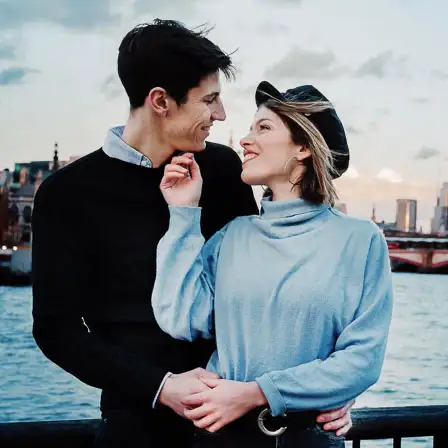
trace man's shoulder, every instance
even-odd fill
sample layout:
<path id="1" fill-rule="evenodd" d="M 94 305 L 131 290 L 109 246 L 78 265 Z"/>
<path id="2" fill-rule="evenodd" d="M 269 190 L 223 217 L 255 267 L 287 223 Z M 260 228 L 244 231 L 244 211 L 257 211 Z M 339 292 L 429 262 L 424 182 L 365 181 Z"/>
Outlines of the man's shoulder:
<path id="1" fill-rule="evenodd" d="M 223 153 L 227 153 L 230 151 L 234 152 L 234 150 L 230 147 L 226 145 L 222 144 L 216 142 L 206 141 L 206 151 L 214 149 L 215 150 L 222 151 Z"/>
<path id="2" fill-rule="evenodd" d="M 101 163 L 102 153 L 102 149 L 98 149 L 81 157 L 53 173 L 44 180 L 40 186 L 36 195 L 36 199 L 45 196 L 50 196 L 54 197 L 69 194 L 71 190 L 76 189 L 82 184 L 85 178 L 91 176 L 91 174 L 100 172 L 98 169 Z"/>
<path id="3" fill-rule="evenodd" d="M 195 154 L 195 157 L 203 173 L 203 174 L 211 171 L 216 174 L 217 172 L 226 173 L 226 178 L 232 178 L 232 173 L 239 178 L 242 170 L 242 163 L 238 154 L 230 147 L 222 144 L 207 141 L 205 150 L 199 153 Z"/>
<path id="4" fill-rule="evenodd" d="M 212 142 L 207 141 L 205 150 L 199 154 L 205 159 L 215 160 L 216 159 L 228 161 L 231 163 L 237 161 L 241 164 L 241 160 L 235 150 L 228 146 L 223 144 Z"/>

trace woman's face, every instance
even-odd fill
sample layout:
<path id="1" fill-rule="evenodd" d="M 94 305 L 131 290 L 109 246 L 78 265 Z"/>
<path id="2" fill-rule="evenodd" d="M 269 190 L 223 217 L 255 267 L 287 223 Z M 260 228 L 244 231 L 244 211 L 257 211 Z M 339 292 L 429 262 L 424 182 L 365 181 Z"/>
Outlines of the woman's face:
<path id="1" fill-rule="evenodd" d="M 248 135 L 241 139 L 240 143 L 244 150 L 244 154 L 242 180 L 249 185 L 266 185 L 272 188 L 272 184 L 289 182 L 291 171 L 297 164 L 296 160 L 290 160 L 299 154 L 301 147 L 292 142 L 290 132 L 288 128 L 279 116 L 266 107 L 261 106 L 256 113 Z"/>

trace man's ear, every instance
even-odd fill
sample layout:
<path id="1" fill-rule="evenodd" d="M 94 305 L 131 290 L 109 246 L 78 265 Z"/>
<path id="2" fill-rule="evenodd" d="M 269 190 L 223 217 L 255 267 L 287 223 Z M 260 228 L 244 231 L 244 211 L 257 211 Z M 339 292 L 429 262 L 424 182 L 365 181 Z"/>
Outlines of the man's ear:
<path id="1" fill-rule="evenodd" d="M 167 93 L 165 89 L 159 87 L 155 87 L 150 91 L 145 100 L 145 106 L 149 108 L 156 114 L 159 116 L 165 116 L 168 111 L 169 102 L 169 98 Z"/>

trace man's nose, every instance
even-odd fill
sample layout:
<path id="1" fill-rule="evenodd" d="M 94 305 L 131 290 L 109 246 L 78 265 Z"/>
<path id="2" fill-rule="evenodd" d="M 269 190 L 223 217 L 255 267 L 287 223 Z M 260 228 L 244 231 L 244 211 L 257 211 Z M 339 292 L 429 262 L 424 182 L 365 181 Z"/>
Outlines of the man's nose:
<path id="1" fill-rule="evenodd" d="M 226 115 L 224 107 L 221 101 L 222 100 L 219 100 L 216 105 L 212 113 L 212 120 L 217 121 L 223 121 L 226 119 Z"/>

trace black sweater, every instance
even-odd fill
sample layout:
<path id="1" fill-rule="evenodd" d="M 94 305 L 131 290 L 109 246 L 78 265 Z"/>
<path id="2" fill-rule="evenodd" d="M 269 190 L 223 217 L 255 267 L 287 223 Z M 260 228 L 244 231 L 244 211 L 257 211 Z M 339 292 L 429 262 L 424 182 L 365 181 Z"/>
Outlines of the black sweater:
<path id="1" fill-rule="evenodd" d="M 205 364 L 213 348 L 210 342 L 200 341 L 193 343 L 175 340 L 161 330 L 154 319 L 151 303 L 151 296 L 156 270 L 156 248 L 159 240 L 167 230 L 169 219 L 168 208 L 159 189 L 163 168 L 149 169 L 111 158 L 100 149 L 59 170 L 43 182 L 36 195 L 33 214 L 33 335 L 42 352 L 56 364 L 88 385 L 102 389 L 102 409 L 149 409 L 166 371 L 180 373 Z M 202 230 L 206 240 L 234 217 L 259 213 L 251 189 L 241 181 L 241 163 L 235 152 L 225 146 L 209 143 L 205 151 L 195 155 L 203 177 L 203 191 L 200 205 L 203 209 Z"/>

